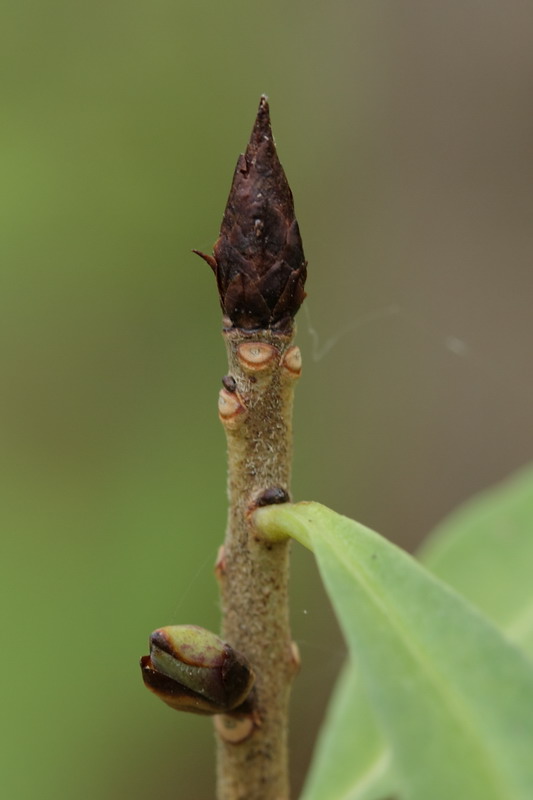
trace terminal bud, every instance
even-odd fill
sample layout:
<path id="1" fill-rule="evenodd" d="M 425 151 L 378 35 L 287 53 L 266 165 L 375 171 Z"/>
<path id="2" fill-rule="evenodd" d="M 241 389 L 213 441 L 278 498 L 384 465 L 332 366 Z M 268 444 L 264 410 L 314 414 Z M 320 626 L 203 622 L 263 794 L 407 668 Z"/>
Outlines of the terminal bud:
<path id="1" fill-rule="evenodd" d="M 253 130 L 246 151 L 238 160 L 218 239 L 212 255 L 193 250 L 209 264 L 215 275 L 222 309 L 231 327 L 247 330 L 266 329 L 287 332 L 292 329 L 292 321 L 305 297 L 304 287 L 307 269 L 299 228 L 295 216 L 292 193 L 278 157 L 271 128 L 269 107 L 266 96 L 262 96 Z"/>

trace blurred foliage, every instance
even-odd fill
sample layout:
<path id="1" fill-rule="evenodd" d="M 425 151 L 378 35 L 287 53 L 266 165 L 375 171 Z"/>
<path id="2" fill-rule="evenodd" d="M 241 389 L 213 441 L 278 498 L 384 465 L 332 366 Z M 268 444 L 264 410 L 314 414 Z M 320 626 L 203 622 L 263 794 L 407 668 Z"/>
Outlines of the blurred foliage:
<path id="1" fill-rule="evenodd" d="M 236 157 L 247 141 L 260 92 L 269 93 L 275 134 L 294 193 L 310 269 L 308 309 L 322 343 L 348 329 L 328 355 L 315 362 L 307 312 L 300 313 L 300 342 L 307 362 L 297 401 L 295 495 L 316 498 L 412 545 L 450 506 L 529 457 L 528 426 L 533 388 L 529 369 L 531 262 L 526 170 L 530 117 L 528 69 L 532 60 L 525 6 L 486 4 L 481 25 L 479 4 L 395 1 L 258 3 L 21 1 L 3 4 L 0 55 L 2 74 L 0 289 L 2 338 L 1 584 L 4 639 L 2 787 L 8 798 L 144 798 L 155 784 L 162 800 L 193 786 L 195 799 L 213 797 L 214 771 L 210 722 L 163 709 L 142 687 L 138 665 L 149 631 L 163 624 L 190 622 L 218 628 L 217 594 L 210 567 L 223 534 L 225 511 L 224 438 L 214 412 L 219 380 L 225 369 L 216 296 L 210 271 L 189 253 L 193 246 L 207 251 L 216 237 Z M 295 786 L 301 785 L 318 723 L 344 651 L 310 558 L 295 553 L 293 591 L 294 630 L 305 664 L 295 690 L 293 740 Z M 367 314 L 393 307 L 401 310 L 364 325 Z"/>

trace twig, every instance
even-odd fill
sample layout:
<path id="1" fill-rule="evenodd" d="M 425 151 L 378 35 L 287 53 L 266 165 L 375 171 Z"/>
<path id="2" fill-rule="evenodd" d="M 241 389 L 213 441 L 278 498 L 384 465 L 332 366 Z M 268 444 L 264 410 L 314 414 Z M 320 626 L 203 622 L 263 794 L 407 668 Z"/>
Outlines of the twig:
<path id="1" fill-rule="evenodd" d="M 250 712 L 215 717 L 218 745 L 218 800 L 287 800 L 289 796 L 287 743 L 289 691 L 298 663 L 289 628 L 288 589 L 289 554 L 287 542 L 272 544 L 255 539 L 249 515 L 256 506 L 289 500 L 292 447 L 291 421 L 294 386 L 302 368 L 299 349 L 292 344 L 294 330 L 293 317 L 303 300 L 306 266 L 291 195 L 272 137 L 267 100 L 263 96 L 247 151 L 239 158 L 219 238 L 212 256 L 199 253 L 215 271 L 224 315 L 224 335 L 230 368 L 219 397 L 219 413 L 227 434 L 229 511 L 226 538 L 216 567 L 220 584 L 224 639 L 248 659 L 257 677 Z"/>

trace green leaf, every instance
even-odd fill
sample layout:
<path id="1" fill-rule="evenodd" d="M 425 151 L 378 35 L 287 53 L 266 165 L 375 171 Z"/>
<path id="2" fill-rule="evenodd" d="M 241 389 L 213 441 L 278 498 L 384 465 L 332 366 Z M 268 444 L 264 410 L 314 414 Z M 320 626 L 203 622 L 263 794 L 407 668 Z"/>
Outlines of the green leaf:
<path id="1" fill-rule="evenodd" d="M 356 670 L 350 660 L 345 666 L 337 682 L 327 711 L 301 800 L 318 800 L 342 798 L 346 800 L 370 800 L 392 796 L 397 783 L 396 775 L 393 769 L 391 749 L 385 745 L 385 740 L 379 729 L 367 698 L 361 687 Z"/>
<path id="2" fill-rule="evenodd" d="M 434 531 L 420 551 L 420 558 L 432 572 L 447 582 L 482 610 L 514 641 L 533 657 L 533 582 L 531 572 L 533 561 L 533 469 L 530 465 L 498 486 L 480 494 L 454 512 Z"/>
<path id="3" fill-rule="evenodd" d="M 424 545 L 419 555 L 425 566 L 470 599 L 531 656 L 533 652 L 533 582 L 530 575 L 530 566 L 533 562 L 533 467 L 529 466 L 499 485 L 484 492 L 470 500 L 441 523 Z M 375 800 L 389 794 L 393 779 L 390 750 L 374 719 L 367 696 L 353 666 L 346 665 L 346 675 L 337 685 L 324 724 L 321 729 L 303 800 L 315 800 L 322 795 L 315 788 L 329 785 L 336 768 L 332 753 L 346 747 L 348 736 L 354 743 L 354 754 L 348 767 L 346 784 L 352 787 L 354 800 Z"/>
<path id="4" fill-rule="evenodd" d="M 400 796 L 414 800 L 462 798 L 469 800 L 529 800 L 533 795 L 533 674 L 529 661 L 491 623 L 461 597 L 429 573 L 404 552 L 366 528 L 319 505 L 306 503 L 266 507 L 256 512 L 257 525 L 268 536 L 290 535 L 315 551 L 318 564 L 353 655 L 357 658 L 361 678 L 394 755 Z M 344 786 L 332 784 L 327 799 L 349 797 Z M 311 786 L 305 797 L 313 797 Z"/>

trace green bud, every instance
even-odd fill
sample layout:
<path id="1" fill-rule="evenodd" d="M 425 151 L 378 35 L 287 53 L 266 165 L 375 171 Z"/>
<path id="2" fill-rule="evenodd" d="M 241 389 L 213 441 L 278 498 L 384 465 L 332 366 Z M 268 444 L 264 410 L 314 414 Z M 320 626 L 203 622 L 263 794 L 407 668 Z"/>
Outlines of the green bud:
<path id="1" fill-rule="evenodd" d="M 229 712 L 241 705 L 250 693 L 255 679 L 254 674 L 246 658 L 211 632 L 193 625 L 163 627 L 153 632 L 150 637 L 150 655 L 141 658 L 141 668 L 145 685 L 172 708 L 201 714 L 217 714 Z"/>

